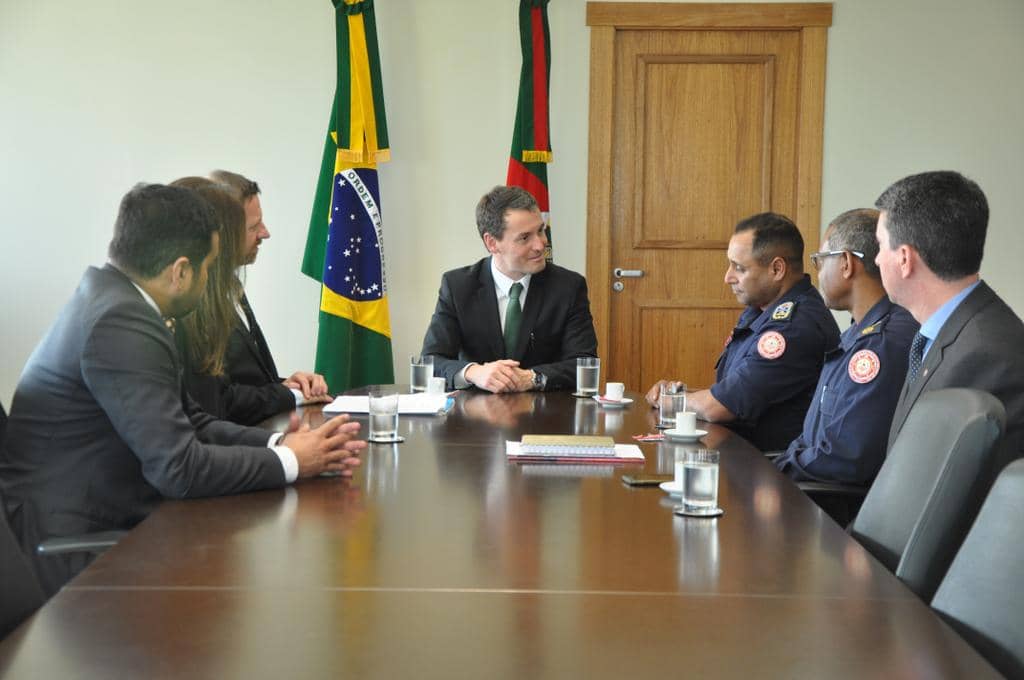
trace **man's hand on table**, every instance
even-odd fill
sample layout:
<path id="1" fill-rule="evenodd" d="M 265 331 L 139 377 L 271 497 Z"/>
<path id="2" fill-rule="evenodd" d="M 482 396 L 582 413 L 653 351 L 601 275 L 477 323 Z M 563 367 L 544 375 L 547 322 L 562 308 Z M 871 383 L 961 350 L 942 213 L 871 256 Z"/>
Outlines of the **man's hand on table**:
<path id="1" fill-rule="evenodd" d="M 357 422 L 353 422 L 346 413 L 330 419 L 314 429 L 307 424 L 300 425 L 297 415 L 293 414 L 288 428 L 279 443 L 290 448 L 296 456 L 299 468 L 298 478 L 314 477 L 324 472 L 337 472 L 344 476 L 352 476 L 354 467 L 360 465 L 359 453 L 367 447 L 366 441 L 355 439 L 361 425 Z"/>

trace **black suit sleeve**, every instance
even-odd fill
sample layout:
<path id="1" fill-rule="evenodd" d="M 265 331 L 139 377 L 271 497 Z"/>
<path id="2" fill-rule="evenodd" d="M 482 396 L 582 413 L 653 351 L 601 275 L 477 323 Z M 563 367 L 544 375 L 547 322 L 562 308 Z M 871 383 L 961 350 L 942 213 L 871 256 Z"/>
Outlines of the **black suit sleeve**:
<path id="1" fill-rule="evenodd" d="M 217 421 L 207 414 L 193 413 L 191 418 L 184 412 L 173 346 L 165 331 L 157 325 L 140 325 L 135 319 L 115 314 L 102 318 L 91 331 L 83 349 L 81 368 L 84 381 L 120 437 L 137 458 L 142 476 L 165 497 L 180 498 L 219 495 L 284 485 L 284 473 L 277 455 L 265 446 L 267 433 L 253 428 L 244 428 Z"/>
<path id="2" fill-rule="evenodd" d="M 434 356 L 434 376 L 444 376 L 447 390 L 454 389 L 454 377 L 470 362 L 461 358 L 462 345 L 460 324 L 453 299 L 449 275 L 445 274 L 442 278 L 437 304 L 424 338 L 421 354 Z"/>
<path id="3" fill-rule="evenodd" d="M 576 389 L 576 359 L 580 357 L 597 357 L 597 341 L 589 305 L 588 292 L 585 279 L 580 276 L 574 276 L 575 286 L 564 329 L 559 337 L 560 346 L 557 353 L 558 360 L 546 363 L 532 364 L 531 369 L 548 377 L 547 390 Z"/>

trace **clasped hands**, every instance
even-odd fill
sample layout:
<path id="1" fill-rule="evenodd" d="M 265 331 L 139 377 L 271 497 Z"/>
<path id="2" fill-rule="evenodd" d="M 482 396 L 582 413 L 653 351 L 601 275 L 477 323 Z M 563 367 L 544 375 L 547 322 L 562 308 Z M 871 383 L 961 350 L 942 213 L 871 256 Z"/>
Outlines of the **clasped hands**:
<path id="1" fill-rule="evenodd" d="M 332 399 L 327 390 L 327 385 L 323 376 L 312 372 L 297 371 L 281 382 L 287 388 L 300 391 L 303 396 L 303 403 L 309 404 L 318 403 L 330 403 Z"/>
<path id="2" fill-rule="evenodd" d="M 482 389 L 493 393 L 510 392 L 524 392 L 533 389 L 533 374 L 531 370 L 519 368 L 519 362 L 515 360 L 503 359 L 480 364 L 471 364 L 465 369 L 464 378 L 470 383 Z"/>
<path id="3" fill-rule="evenodd" d="M 349 415 L 343 414 L 330 419 L 314 429 L 307 424 L 301 424 L 298 415 L 293 413 L 288 427 L 278 444 L 289 447 L 295 455 L 299 466 L 298 478 L 314 477 L 324 472 L 332 472 L 339 473 L 343 476 L 352 476 L 354 467 L 360 465 L 359 453 L 367 447 L 366 441 L 355 439 L 361 425 L 351 420 Z"/>

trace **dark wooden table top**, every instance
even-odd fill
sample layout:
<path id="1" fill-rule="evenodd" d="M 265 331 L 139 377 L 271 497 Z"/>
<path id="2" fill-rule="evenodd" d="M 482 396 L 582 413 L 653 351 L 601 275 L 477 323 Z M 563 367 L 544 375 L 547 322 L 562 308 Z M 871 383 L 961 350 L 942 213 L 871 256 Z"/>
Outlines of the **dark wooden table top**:
<path id="1" fill-rule="evenodd" d="M 630 444 L 632 435 L 654 431 L 654 412 L 639 399 L 625 410 L 610 410 L 563 393 L 507 395 L 460 393 L 449 415 L 401 417 L 402 445 L 372 444 L 355 479 L 321 478 L 278 490 L 227 497 L 165 503 L 0 645 L 0 673 L 10 677 L 195 678 L 274 677 L 642 677 L 662 673 L 700 677 L 997 677 L 992 669 L 933 613 L 742 439 L 715 425 L 698 445 L 722 451 L 719 502 L 726 514 L 716 520 L 675 517 L 672 502 L 658 487 L 632 488 L 620 483 L 621 473 L 672 472 L 675 454 L 690 444 L 642 443 L 645 465 L 531 465 L 506 462 L 503 443 L 527 433 L 597 433 Z M 315 425 L 323 416 L 314 408 L 303 415 Z"/>

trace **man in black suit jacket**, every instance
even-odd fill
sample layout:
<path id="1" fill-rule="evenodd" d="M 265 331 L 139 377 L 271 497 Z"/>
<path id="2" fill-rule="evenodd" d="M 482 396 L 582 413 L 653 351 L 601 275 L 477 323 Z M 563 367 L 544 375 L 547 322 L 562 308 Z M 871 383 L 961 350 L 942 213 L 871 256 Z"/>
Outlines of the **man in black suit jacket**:
<path id="1" fill-rule="evenodd" d="M 885 287 L 893 301 L 905 307 L 922 325 L 911 349 L 910 368 L 894 413 L 889 439 L 890 448 L 919 396 L 929 390 L 951 387 L 969 387 L 990 392 L 1004 403 L 1007 416 L 1006 432 L 996 456 L 993 475 L 1008 462 L 1024 455 L 1024 323 L 979 276 L 988 221 L 988 204 L 979 185 L 955 172 L 941 171 L 908 176 L 889 187 L 875 203 L 881 211 L 877 232 L 880 249 L 877 260 Z"/>
<path id="2" fill-rule="evenodd" d="M 354 439 L 359 424 L 335 419 L 314 430 L 297 428 L 297 419 L 284 435 L 216 420 L 196 407 L 182 388 L 180 360 L 164 319 L 182 315 L 195 305 L 206 283 L 207 269 L 219 250 L 217 226 L 211 207 L 190 189 L 152 185 L 133 188 L 123 199 L 109 250 L 110 265 L 87 269 L 75 293 L 29 359 L 13 398 L 0 471 L 8 516 L 25 552 L 35 559 L 35 545 L 46 538 L 133 527 L 164 497 L 186 498 L 234 493 L 279 486 L 332 469 L 349 475 L 365 443 Z M 35 560 L 41 581 L 51 594 L 87 562 L 82 556 L 66 559 L 52 557 Z"/>
<path id="3" fill-rule="evenodd" d="M 286 378 L 280 376 L 266 340 L 247 297 L 243 294 L 238 306 L 238 318 L 230 336 L 224 363 L 224 374 L 215 378 L 191 371 L 187 379 L 190 391 L 204 409 L 218 416 L 241 424 L 254 425 L 275 414 L 290 410 L 303 403 L 325 403 L 330 401 L 324 376 L 311 372 L 298 370 Z M 246 221 L 241 265 L 250 265 L 255 262 L 262 242 L 271 236 L 264 221 L 260 199 L 260 189 L 257 183 L 239 174 L 215 169 L 210 175 L 211 180 L 228 188 L 244 209 Z"/>
<path id="4" fill-rule="evenodd" d="M 493 392 L 519 392 L 534 389 L 574 389 L 576 358 L 596 356 L 597 344 L 584 277 L 576 273 L 545 261 L 544 253 L 546 246 L 545 225 L 534 197 L 521 188 L 498 186 L 480 200 L 476 212 L 478 230 L 490 257 L 443 275 L 437 305 L 423 342 L 422 354 L 434 356 L 434 375 L 445 377 L 448 389 L 474 386 Z"/>

